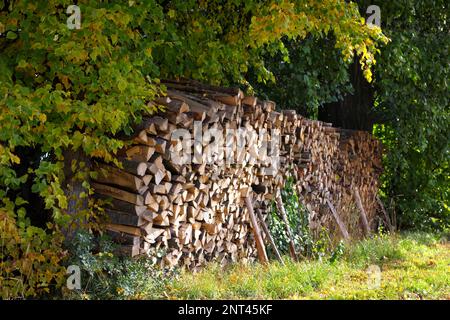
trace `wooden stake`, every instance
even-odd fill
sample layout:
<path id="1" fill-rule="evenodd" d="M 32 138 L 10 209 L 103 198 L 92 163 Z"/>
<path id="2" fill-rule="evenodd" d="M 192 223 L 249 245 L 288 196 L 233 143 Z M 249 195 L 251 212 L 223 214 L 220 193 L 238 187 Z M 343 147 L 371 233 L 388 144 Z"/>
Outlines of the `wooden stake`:
<path id="1" fill-rule="evenodd" d="M 377 202 L 379 205 L 382 211 L 386 221 L 386 223 L 388 227 L 390 232 L 393 233 L 395 231 L 393 226 L 391 222 L 391 220 L 381 200 L 377 194 L 376 198 Z"/>
<path id="2" fill-rule="evenodd" d="M 254 213 L 251 197 L 249 196 L 250 197 L 245 197 L 245 201 L 247 209 L 249 214 L 252 227 L 255 238 L 256 245 L 259 259 L 261 263 L 265 264 L 269 261 L 267 255 L 263 241 L 261 237 L 260 231 Z"/>
<path id="3" fill-rule="evenodd" d="M 370 230 L 367 218 L 366 213 L 362 204 L 362 202 L 357 188 L 353 188 L 353 192 L 355 197 L 356 203 L 359 209 L 360 216 L 364 231 L 366 236 L 369 235 L 370 231 Z"/>
<path id="4" fill-rule="evenodd" d="M 335 219 L 340 229 L 341 233 L 345 240 L 349 240 L 350 238 L 347 230 L 345 226 L 339 216 L 331 202 L 328 200 L 330 199 L 326 199 L 326 201 L 329 207 L 332 212 L 333 216 Z"/>
<path id="5" fill-rule="evenodd" d="M 281 263 L 283 265 L 285 265 L 283 260 L 275 243 L 273 238 L 270 233 L 270 231 L 268 228 L 260 211 L 256 211 L 263 229 L 266 234 L 266 235 L 269 240 L 269 242 L 271 245 L 277 258 Z"/>

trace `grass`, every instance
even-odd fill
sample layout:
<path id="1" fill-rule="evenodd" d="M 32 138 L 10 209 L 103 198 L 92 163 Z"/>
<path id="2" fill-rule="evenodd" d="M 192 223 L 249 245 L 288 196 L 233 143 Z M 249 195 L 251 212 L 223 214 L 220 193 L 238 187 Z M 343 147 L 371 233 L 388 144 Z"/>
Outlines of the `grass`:
<path id="1" fill-rule="evenodd" d="M 197 274 L 182 272 L 179 277 L 162 288 L 169 299 L 450 299 L 450 245 L 447 238 L 424 233 L 409 233 L 400 235 L 384 235 L 348 245 L 343 255 L 339 260 L 332 263 L 325 259 L 297 262 L 287 261 L 284 266 L 274 261 L 265 267 L 259 264 L 235 264 L 223 269 L 213 263 Z M 369 266 L 382 271 L 378 287 L 376 272 L 372 278 L 368 272 Z"/>

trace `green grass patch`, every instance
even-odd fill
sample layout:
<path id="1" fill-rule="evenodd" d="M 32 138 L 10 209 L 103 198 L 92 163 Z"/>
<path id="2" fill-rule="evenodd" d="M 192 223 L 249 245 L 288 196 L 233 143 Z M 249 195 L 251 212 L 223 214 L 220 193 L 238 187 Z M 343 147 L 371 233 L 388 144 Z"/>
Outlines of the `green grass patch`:
<path id="1" fill-rule="evenodd" d="M 347 245 L 344 254 L 339 260 L 332 263 L 327 259 L 296 262 L 285 259 L 285 265 L 275 262 L 265 266 L 258 264 L 235 264 L 223 269 L 213 263 L 196 275 L 184 270 L 176 280 L 167 284 L 164 289 L 169 299 L 450 299 L 450 246 L 446 238 L 424 233 L 409 233 L 400 235 L 383 235 L 359 242 Z M 376 273 L 377 268 L 381 273 Z"/>

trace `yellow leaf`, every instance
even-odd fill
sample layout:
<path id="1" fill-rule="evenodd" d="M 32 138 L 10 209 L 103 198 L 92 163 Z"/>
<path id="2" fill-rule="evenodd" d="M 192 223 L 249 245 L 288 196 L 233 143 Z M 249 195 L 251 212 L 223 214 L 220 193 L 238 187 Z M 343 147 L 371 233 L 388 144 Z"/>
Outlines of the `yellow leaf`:
<path id="1" fill-rule="evenodd" d="M 114 46 L 117 42 L 118 40 L 118 35 L 116 34 L 112 34 L 111 37 L 111 41 Z"/>
<path id="2" fill-rule="evenodd" d="M 20 164 L 20 158 L 12 153 L 10 151 L 9 156 L 10 154 L 10 159 L 12 163 Z"/>
<path id="3" fill-rule="evenodd" d="M 170 18 L 174 18 L 176 15 L 176 14 L 175 10 L 171 9 L 168 11 L 168 15 Z"/>
<path id="4" fill-rule="evenodd" d="M 47 119 L 46 114 L 39 114 L 38 119 L 39 117 L 39 119 L 42 123 L 46 122 Z"/>

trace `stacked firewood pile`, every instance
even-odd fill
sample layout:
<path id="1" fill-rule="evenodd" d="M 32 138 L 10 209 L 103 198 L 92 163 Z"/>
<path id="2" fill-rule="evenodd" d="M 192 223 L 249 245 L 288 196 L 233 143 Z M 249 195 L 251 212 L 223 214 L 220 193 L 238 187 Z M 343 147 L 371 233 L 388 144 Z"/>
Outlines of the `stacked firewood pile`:
<path id="1" fill-rule="evenodd" d="M 311 149 L 313 165 L 301 170 L 297 178 L 297 184 L 298 190 L 310 214 L 310 228 L 318 232 L 324 228 L 334 235 L 339 234 L 342 238 L 357 237 L 368 234 L 377 224 L 376 218 L 380 210 L 376 199 L 379 185 L 379 177 L 382 171 L 381 158 L 381 144 L 368 133 L 361 131 L 354 131 L 330 127 L 330 124 L 322 123 L 316 127 L 316 137 L 310 136 L 312 143 Z M 310 126 L 310 130 L 315 130 Z"/>
<path id="2" fill-rule="evenodd" d="M 290 110 L 275 112 L 275 103 L 244 95 L 241 90 L 203 85 L 192 81 L 164 82 L 168 95 L 157 99 L 153 104 L 164 107 L 164 111 L 147 118 L 136 128 L 135 135 L 129 138 L 130 145 L 119 152 L 118 156 L 123 165 L 119 168 L 99 163 L 100 175 L 92 184 L 97 198 L 108 201 L 105 211 L 108 218 L 106 229 L 121 246 L 121 251 L 133 256 L 148 253 L 155 249 L 162 249 L 166 252 L 160 263 L 166 266 L 180 265 L 195 269 L 212 259 L 222 263 L 239 260 L 253 260 L 256 256 L 255 236 L 252 221 L 254 217 L 263 225 L 272 201 L 276 198 L 287 177 L 291 176 L 295 179 L 300 197 L 310 213 L 311 228 L 316 229 L 324 226 L 334 230 L 341 225 L 347 233 L 354 234 L 353 229 L 372 228 L 377 211 L 375 199 L 377 191 L 381 152 L 379 143 L 367 133 L 344 131 L 325 123 L 306 119 Z M 359 220 L 354 189 L 358 194 L 367 224 Z M 245 199 L 251 199 L 256 215 L 245 206 Z"/>

